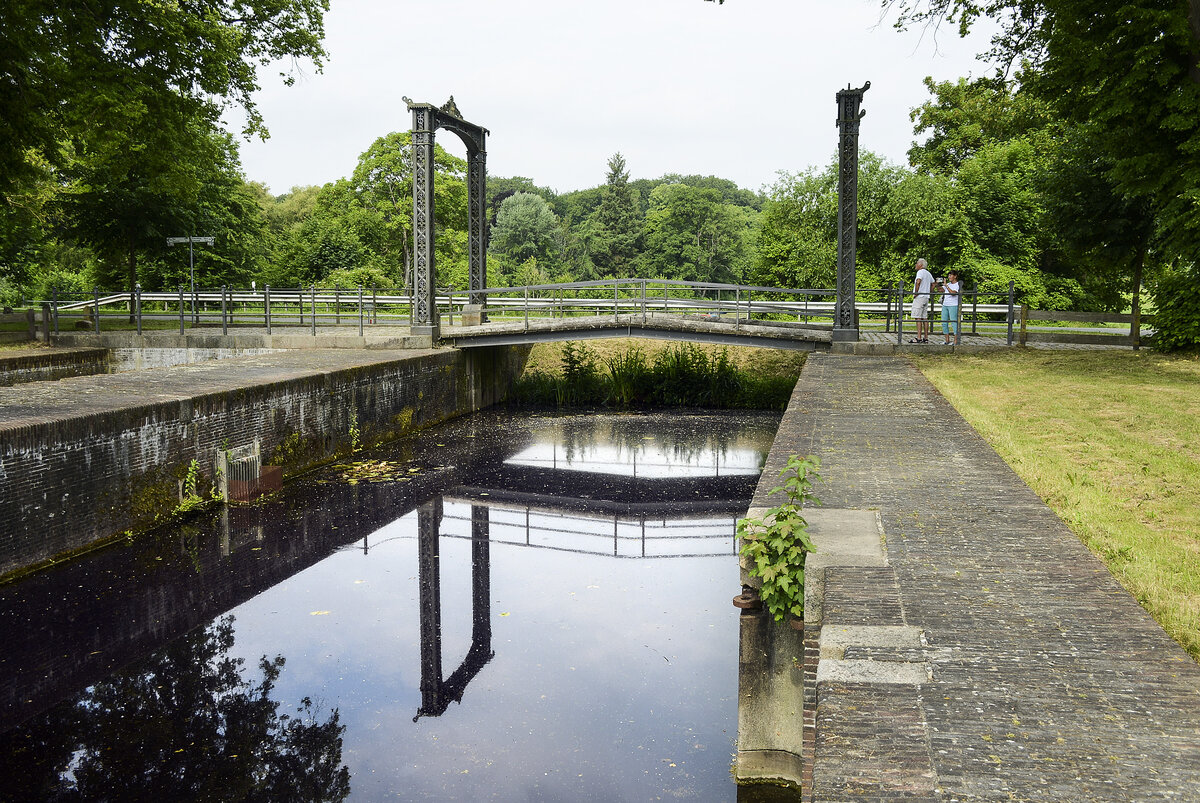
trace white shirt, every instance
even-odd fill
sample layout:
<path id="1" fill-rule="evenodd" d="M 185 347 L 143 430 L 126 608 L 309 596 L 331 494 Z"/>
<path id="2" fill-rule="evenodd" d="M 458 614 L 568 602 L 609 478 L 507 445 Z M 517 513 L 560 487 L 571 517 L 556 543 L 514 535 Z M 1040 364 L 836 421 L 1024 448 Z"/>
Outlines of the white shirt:
<path id="1" fill-rule="evenodd" d="M 941 302 L 943 306 L 957 306 L 959 303 L 959 295 L 961 284 L 960 282 L 946 282 L 942 285 L 944 290 Z"/>
<path id="2" fill-rule="evenodd" d="M 918 298 L 928 298 L 933 282 L 933 276 L 926 268 L 922 268 L 917 271 L 915 283 L 916 287 L 915 294 Z"/>

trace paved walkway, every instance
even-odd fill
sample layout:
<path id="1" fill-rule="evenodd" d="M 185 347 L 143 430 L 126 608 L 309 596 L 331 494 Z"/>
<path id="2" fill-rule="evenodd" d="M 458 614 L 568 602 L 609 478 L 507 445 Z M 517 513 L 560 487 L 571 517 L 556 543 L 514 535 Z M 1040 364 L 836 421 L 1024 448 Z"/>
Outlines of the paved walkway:
<path id="1" fill-rule="evenodd" d="M 0 387 L 0 438 L 5 430 L 16 427 L 169 401 L 187 401 L 208 393 L 217 393 L 304 376 L 333 372 L 421 355 L 429 351 L 390 349 L 309 349 L 285 351 L 148 370 L 67 378 L 59 381 Z"/>
<path id="2" fill-rule="evenodd" d="M 886 567 L 830 567 L 826 572 L 810 794 L 817 801 L 883 800 L 1200 801 L 1200 668 L 1149 616 L 1052 512 L 981 439 L 907 360 L 898 357 L 810 356 L 780 431 L 796 452 L 821 457 L 823 481 L 818 493 L 827 507 L 879 510 L 886 541 Z M 830 671 L 856 662 L 857 672 Z"/>

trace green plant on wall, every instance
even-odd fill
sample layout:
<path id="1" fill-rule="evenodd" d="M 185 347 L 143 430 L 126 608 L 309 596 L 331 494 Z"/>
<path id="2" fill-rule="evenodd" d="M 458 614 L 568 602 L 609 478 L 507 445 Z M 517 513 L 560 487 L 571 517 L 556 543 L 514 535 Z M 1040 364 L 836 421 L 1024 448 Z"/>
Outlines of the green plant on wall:
<path id="1" fill-rule="evenodd" d="M 349 436 L 350 438 L 351 452 L 357 452 L 361 446 L 361 434 L 358 426 L 358 422 L 356 410 L 351 407 L 350 414 Z"/>
<path id="2" fill-rule="evenodd" d="M 175 510 L 179 513 L 185 513 L 196 509 L 204 504 L 203 498 L 198 494 L 199 468 L 198 462 L 194 458 L 189 464 L 186 475 L 183 480 L 183 488 L 179 504 Z"/>
<path id="3" fill-rule="evenodd" d="M 806 502 L 821 504 L 811 492 L 814 480 L 818 480 L 819 459 L 815 457 L 802 458 L 793 454 L 780 474 L 784 482 L 769 492 L 769 496 L 782 491 L 787 495 L 787 502 L 768 510 L 762 518 L 749 517 L 738 521 L 737 532 L 741 545 L 739 554 L 747 560 L 749 574 L 761 580 L 760 597 L 777 622 L 782 621 L 789 615 L 802 618 L 804 602 L 804 568 L 806 555 L 815 550 L 807 530 L 807 522 L 800 512 Z"/>

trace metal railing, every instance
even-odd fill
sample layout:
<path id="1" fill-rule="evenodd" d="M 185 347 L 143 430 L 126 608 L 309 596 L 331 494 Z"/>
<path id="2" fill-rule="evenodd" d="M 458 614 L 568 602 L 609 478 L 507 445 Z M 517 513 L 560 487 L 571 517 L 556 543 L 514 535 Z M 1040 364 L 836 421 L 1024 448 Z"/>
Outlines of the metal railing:
<path id="1" fill-rule="evenodd" d="M 274 327 L 306 328 L 315 335 L 319 327 L 356 327 L 361 336 L 367 326 L 411 325 L 414 300 L 409 292 L 382 292 L 375 288 L 227 288 L 191 291 L 182 286 L 173 291 L 102 291 L 98 288 L 87 294 L 53 294 L 49 300 L 39 301 L 46 333 L 58 334 L 65 317 L 72 327 L 100 332 L 102 319 L 108 328 L 177 328 L 181 335 L 190 327 L 220 328 L 224 335 L 232 328 L 254 327 L 270 333 Z M 478 309 L 493 321 L 524 321 L 539 318 L 650 316 L 659 314 L 697 316 L 741 326 L 760 324 L 804 325 L 813 328 L 832 328 L 836 309 L 836 290 L 641 279 L 611 279 L 595 281 L 488 288 L 472 291 L 439 287 L 434 298 L 439 321 L 451 325 L 466 311 Z M 903 339 L 912 292 L 901 283 L 893 287 L 859 289 L 855 301 L 856 328 L 896 333 L 898 343 Z M 971 333 L 1004 331 L 1011 346 L 1016 315 L 1011 282 L 1007 295 L 968 290 L 962 293 L 962 325 L 970 324 Z M 473 298 L 484 303 L 472 306 Z"/>

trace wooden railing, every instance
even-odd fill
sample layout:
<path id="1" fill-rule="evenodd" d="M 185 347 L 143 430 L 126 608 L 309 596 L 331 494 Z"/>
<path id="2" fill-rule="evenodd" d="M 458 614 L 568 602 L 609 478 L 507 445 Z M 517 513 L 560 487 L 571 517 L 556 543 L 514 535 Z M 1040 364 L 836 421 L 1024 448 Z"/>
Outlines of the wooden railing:
<path id="1" fill-rule="evenodd" d="M 1148 342 L 1149 337 L 1141 335 L 1141 316 L 1121 313 L 1099 313 L 1044 310 L 1036 310 L 1024 305 L 1019 310 L 1019 323 L 1018 344 L 1025 345 L 1029 342 L 1049 342 L 1103 345 L 1127 345 L 1137 349 Z M 1108 324 L 1128 324 L 1130 329 L 1112 329 L 1107 331 L 1097 328 L 1091 328 L 1084 331 L 1075 331 L 1066 327 L 1052 331 L 1030 331 L 1028 324 L 1032 321 Z"/>

